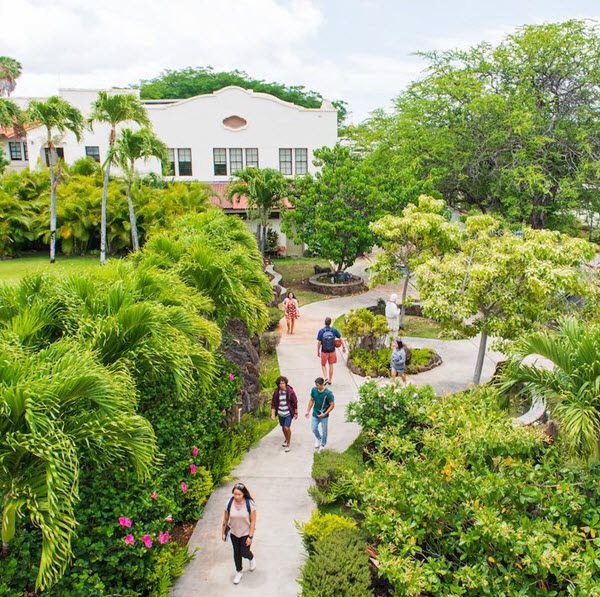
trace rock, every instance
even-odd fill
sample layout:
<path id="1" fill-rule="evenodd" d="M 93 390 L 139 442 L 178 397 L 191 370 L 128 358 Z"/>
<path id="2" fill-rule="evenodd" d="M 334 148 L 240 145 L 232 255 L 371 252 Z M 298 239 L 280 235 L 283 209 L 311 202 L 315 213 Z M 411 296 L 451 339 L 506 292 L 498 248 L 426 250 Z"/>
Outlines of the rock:
<path id="1" fill-rule="evenodd" d="M 318 265 L 314 265 L 314 273 L 316 274 L 329 273 L 332 271 L 330 267 L 322 267 Z"/>
<path id="2" fill-rule="evenodd" d="M 274 352 L 279 343 L 281 339 L 281 334 L 274 332 L 267 332 L 262 335 L 262 346 L 265 353 L 271 354 Z"/>
<path id="3" fill-rule="evenodd" d="M 267 305 L 271 307 L 276 307 L 284 300 L 285 296 L 285 289 L 278 284 L 273 284 L 273 297 Z"/>

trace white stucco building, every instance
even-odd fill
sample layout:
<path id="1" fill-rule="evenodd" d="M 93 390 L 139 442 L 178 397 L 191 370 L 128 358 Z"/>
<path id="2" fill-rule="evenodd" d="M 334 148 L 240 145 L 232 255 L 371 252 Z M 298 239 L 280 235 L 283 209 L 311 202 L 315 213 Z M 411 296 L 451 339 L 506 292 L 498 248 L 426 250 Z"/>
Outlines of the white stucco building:
<path id="1" fill-rule="evenodd" d="M 337 140 L 337 110 L 325 99 L 319 108 L 310 109 L 287 102 L 273 96 L 232 86 L 207 94 L 181 100 L 144 100 L 154 131 L 169 147 L 172 170 L 176 181 L 198 181 L 211 184 L 217 196 L 214 201 L 230 212 L 244 210 L 243 205 L 232 205 L 225 199 L 225 185 L 236 170 L 246 167 L 273 168 L 290 177 L 314 171 L 313 151 L 323 146 L 333 146 Z M 17 136 L 13 130 L 0 130 L 0 141 L 11 168 L 43 168 L 47 159 L 46 128 L 33 126 L 27 129 L 25 136 Z M 92 130 L 86 130 L 80 141 L 70 132 L 54 140 L 58 155 L 69 164 L 87 155 L 102 163 L 107 155 L 109 131 L 108 125 L 95 124 Z M 61 89 L 58 94 L 79 109 L 86 119 L 99 90 L 75 89 Z M 299 250 L 286 240 L 279 227 L 279 214 L 275 214 L 271 224 L 280 235 L 280 241 L 290 254 Z M 156 159 L 138 165 L 139 173 L 161 172 L 161 166 Z M 24 109 L 33 98 L 10 97 Z M 112 89 L 109 93 L 139 93 L 130 89 Z M 137 128 L 133 123 L 125 123 L 130 128 Z"/>

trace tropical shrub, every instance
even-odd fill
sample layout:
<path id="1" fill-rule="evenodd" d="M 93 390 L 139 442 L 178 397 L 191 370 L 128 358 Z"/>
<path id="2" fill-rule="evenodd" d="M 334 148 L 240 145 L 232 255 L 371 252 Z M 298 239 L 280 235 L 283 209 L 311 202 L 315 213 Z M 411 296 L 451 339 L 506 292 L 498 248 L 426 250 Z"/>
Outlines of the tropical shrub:
<path id="1" fill-rule="evenodd" d="M 323 514 L 319 510 L 315 510 L 312 515 L 310 521 L 303 523 L 295 523 L 302 536 L 302 540 L 305 548 L 309 554 L 314 553 L 315 548 L 317 543 L 334 532 L 341 529 L 350 530 L 357 530 L 357 525 L 355 521 L 347 517 L 327 513 Z"/>
<path id="2" fill-rule="evenodd" d="M 392 350 L 391 348 L 382 348 L 369 351 L 361 349 L 353 350 L 348 358 L 357 367 L 367 372 L 369 376 L 389 376 L 390 372 L 390 365 Z M 420 367 L 428 364 L 435 353 L 432 349 L 422 348 L 411 348 L 407 358 L 406 372 L 409 374 L 417 374 Z"/>
<path id="3" fill-rule="evenodd" d="M 369 566 L 369 559 L 366 549 L 366 543 L 355 528 L 336 528 L 327 533 L 314 544 L 313 551 L 305 563 L 301 573 L 302 597 L 370 597 L 374 594 L 371 589 L 371 576 Z"/>
<path id="4" fill-rule="evenodd" d="M 386 318 L 381 315 L 375 315 L 365 308 L 351 310 L 344 321 L 345 337 L 349 345 L 350 355 L 355 350 L 361 349 L 368 351 L 374 350 L 381 347 L 385 339 L 389 332 Z"/>
<path id="5" fill-rule="evenodd" d="M 600 489 L 597 482 L 597 469 L 578 465 L 569 460 L 562 445 L 550 446 L 542 431 L 514 426 L 496 407 L 497 393 L 487 387 L 438 399 L 430 395 L 404 401 L 398 423 L 393 419 L 394 405 L 378 410 L 379 399 L 371 400 L 374 411 L 364 409 L 365 397 L 374 398 L 375 387 L 366 388 L 361 398 L 360 419 L 376 430 L 376 442 L 369 469 L 347 479 L 359 495 L 349 503 L 354 511 L 363 518 L 362 527 L 378 545 L 380 574 L 391 583 L 397 595 L 480 595 L 600 595 L 600 540 L 597 535 L 599 525 Z M 388 396 L 378 397 L 388 404 Z"/>

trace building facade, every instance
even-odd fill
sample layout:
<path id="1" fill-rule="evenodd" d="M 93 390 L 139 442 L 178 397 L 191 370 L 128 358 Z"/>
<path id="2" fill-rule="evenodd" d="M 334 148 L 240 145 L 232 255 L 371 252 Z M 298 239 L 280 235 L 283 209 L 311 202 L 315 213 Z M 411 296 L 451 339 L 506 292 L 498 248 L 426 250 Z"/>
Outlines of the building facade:
<path id="1" fill-rule="evenodd" d="M 337 110 L 325 99 L 320 108 L 310 109 L 287 102 L 273 96 L 236 87 L 227 87 L 213 93 L 180 100 L 143 100 L 155 133 L 169 148 L 172 173 L 174 181 L 199 181 L 213 185 L 216 203 L 231 213 L 244 210 L 243 203 L 233 205 L 226 200 L 225 186 L 235 171 L 246 167 L 273 168 L 290 177 L 314 172 L 313 151 L 324 146 L 332 147 L 337 142 Z M 10 169 L 43 168 L 49 160 L 45 127 L 32 126 L 21 137 L 14 131 L 0 131 L 0 140 Z M 104 124 L 94 124 L 92 129 L 85 131 L 79 141 L 69 132 L 54 140 L 58 155 L 68 164 L 87 156 L 101 163 L 107 158 L 109 127 Z M 84 119 L 88 117 L 99 90 L 63 89 L 58 93 L 82 112 Z M 302 250 L 286 239 L 279 226 L 280 214 L 275 214 L 271 227 L 280 234 L 281 245 L 289 255 Z M 162 168 L 158 160 L 151 159 L 137 166 L 139 174 L 161 173 Z M 11 98 L 25 110 L 33 98 Z M 112 89 L 108 93 L 140 93 L 130 89 Z M 137 128 L 133 123 L 124 123 L 124 127 Z"/>

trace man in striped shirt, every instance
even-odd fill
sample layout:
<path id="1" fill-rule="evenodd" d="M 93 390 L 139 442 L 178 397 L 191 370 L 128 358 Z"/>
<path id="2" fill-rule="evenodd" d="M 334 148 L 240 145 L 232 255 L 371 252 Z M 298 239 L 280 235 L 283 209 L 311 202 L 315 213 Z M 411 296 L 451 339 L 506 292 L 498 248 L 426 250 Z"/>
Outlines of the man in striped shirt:
<path id="1" fill-rule="evenodd" d="M 281 376 L 277 380 L 277 387 L 273 394 L 271 407 L 272 411 L 272 418 L 274 421 L 276 412 L 284 435 L 284 441 L 283 446 L 288 453 L 291 448 L 291 425 L 292 419 L 297 419 L 298 413 L 297 397 L 292 387 L 288 385 L 287 377 Z"/>

